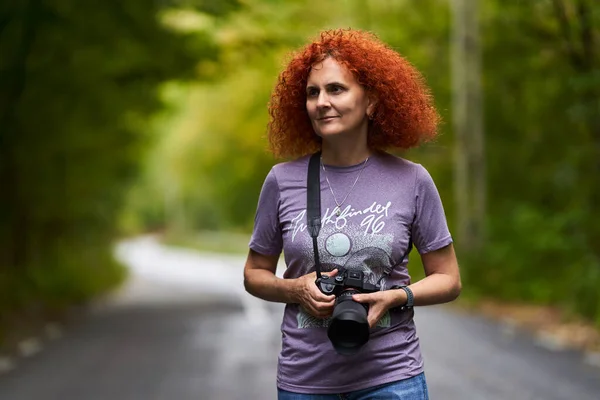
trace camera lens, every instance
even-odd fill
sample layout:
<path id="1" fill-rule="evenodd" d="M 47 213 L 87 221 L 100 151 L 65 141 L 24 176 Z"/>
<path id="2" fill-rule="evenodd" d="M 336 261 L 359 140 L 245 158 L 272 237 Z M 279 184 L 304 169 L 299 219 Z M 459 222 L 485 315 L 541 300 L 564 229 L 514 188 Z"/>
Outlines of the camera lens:
<path id="1" fill-rule="evenodd" d="M 367 306 L 357 302 L 352 299 L 352 295 L 360 293 L 359 291 L 352 289 L 348 289 L 339 295 L 336 300 L 332 317 L 328 330 L 328 336 L 334 348 L 339 354 L 350 355 L 357 353 L 360 349 L 369 339 L 369 327 L 367 319 Z"/>

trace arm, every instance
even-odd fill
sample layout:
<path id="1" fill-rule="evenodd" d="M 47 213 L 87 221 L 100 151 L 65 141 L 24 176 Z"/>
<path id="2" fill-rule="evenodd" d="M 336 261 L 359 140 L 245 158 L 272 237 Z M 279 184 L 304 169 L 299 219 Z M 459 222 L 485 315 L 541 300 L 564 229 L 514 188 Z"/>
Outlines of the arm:
<path id="1" fill-rule="evenodd" d="M 458 264 L 453 245 L 451 244 L 440 249 L 421 255 L 426 277 L 423 279 L 409 286 L 414 295 L 414 306 L 422 306 L 438 304 L 449 302 L 455 300 L 459 295 L 462 288 Z M 393 291 L 396 295 L 391 307 L 400 306 L 404 305 L 407 300 L 406 293 L 402 290 Z"/>
<path id="2" fill-rule="evenodd" d="M 254 296 L 267 301 L 292 304 L 297 303 L 301 305 L 312 315 L 319 318 L 330 316 L 336 299 L 333 295 L 326 296 L 318 289 L 315 283 L 316 276 L 314 272 L 295 279 L 282 279 L 275 275 L 277 266 L 278 256 L 264 255 L 250 249 L 244 269 L 244 285 L 247 292 Z M 328 274 L 333 277 L 337 271 L 335 270 Z"/>
<path id="3" fill-rule="evenodd" d="M 424 306 L 448 302 L 457 298 L 461 290 L 461 283 L 458 265 L 444 213 L 442 202 L 434 182 L 429 173 L 423 167 L 419 167 L 416 172 L 415 195 L 415 218 L 412 228 L 411 235 L 417 248 L 427 250 L 432 243 L 449 243 L 442 248 L 427 252 L 421 255 L 426 277 L 420 281 L 409 286 L 414 296 L 414 305 Z M 364 302 L 370 304 L 368 320 L 372 327 L 388 309 L 405 305 L 407 301 L 407 296 L 405 290 L 397 289 L 364 295 L 364 294 L 353 296 L 356 301 Z"/>
<path id="4" fill-rule="evenodd" d="M 264 255 L 259 253 L 250 249 L 244 269 L 244 286 L 247 292 L 254 296 L 267 301 L 285 303 L 295 303 L 296 299 L 293 293 L 296 290 L 294 281 L 290 279 L 281 279 L 275 275 L 278 261 L 278 256 Z"/>
<path id="5" fill-rule="evenodd" d="M 425 278 L 409 286 L 413 293 L 415 306 L 433 305 L 452 301 L 457 298 L 461 291 L 461 283 L 457 260 L 452 243 L 440 249 L 421 255 L 426 275 Z M 379 319 L 391 308 L 402 306 L 406 304 L 407 300 L 406 292 L 401 289 L 387 290 L 374 293 L 353 295 L 353 300 L 370 304 L 368 319 L 370 327 L 374 327 Z"/>
<path id="6" fill-rule="evenodd" d="M 417 171 L 415 193 L 416 211 L 415 218 L 412 228 L 412 237 L 417 248 L 425 251 L 421 256 L 426 278 L 409 286 L 413 293 L 415 305 L 430 305 L 448 302 L 457 298 L 461 290 L 461 284 L 458 264 L 448 228 L 440 195 L 431 176 L 425 168 L 419 167 Z M 428 251 L 433 243 L 437 244 L 434 251 Z M 406 302 L 406 294 L 402 293 L 401 301 Z M 445 242 L 445 246 L 437 248 L 440 244 Z"/>

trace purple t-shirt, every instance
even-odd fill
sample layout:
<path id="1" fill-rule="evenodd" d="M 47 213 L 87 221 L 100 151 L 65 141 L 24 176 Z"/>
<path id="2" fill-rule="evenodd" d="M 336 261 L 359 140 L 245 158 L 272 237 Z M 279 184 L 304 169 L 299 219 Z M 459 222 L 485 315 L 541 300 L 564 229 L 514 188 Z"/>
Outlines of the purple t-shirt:
<path id="1" fill-rule="evenodd" d="M 382 289 L 401 284 L 410 284 L 410 277 L 407 270 L 408 257 L 403 258 L 411 240 L 421 255 L 452 243 L 440 197 L 433 180 L 425 168 L 420 165 L 384 152 L 377 152 L 369 158 L 359 179 L 342 206 L 340 216 L 335 215 L 336 205 L 325 176 L 329 179 L 337 200 L 341 201 L 351 188 L 363 164 L 346 167 L 325 166 L 326 171 L 321 170 L 321 202 L 322 226 L 318 239 L 319 253 L 323 271 L 329 271 L 339 266 L 364 271 L 370 282 L 375 283 L 381 279 Z M 301 393 L 339 393 L 358 390 L 415 376 L 423 371 L 423 363 L 413 318 L 413 311 L 392 310 L 385 315 L 371 331 L 370 340 L 356 355 L 344 356 L 336 354 L 326 334 L 329 319 L 318 319 L 306 313 L 296 304 L 286 304 L 282 325 L 282 348 L 278 363 L 277 386 L 284 390 Z M 266 177 L 259 199 L 254 228 L 249 247 L 256 252 L 267 255 L 278 255 L 283 251 L 287 268 L 283 278 L 297 278 L 314 270 L 314 258 L 311 238 L 306 228 L 306 184 L 309 155 L 296 160 L 275 165 Z"/>

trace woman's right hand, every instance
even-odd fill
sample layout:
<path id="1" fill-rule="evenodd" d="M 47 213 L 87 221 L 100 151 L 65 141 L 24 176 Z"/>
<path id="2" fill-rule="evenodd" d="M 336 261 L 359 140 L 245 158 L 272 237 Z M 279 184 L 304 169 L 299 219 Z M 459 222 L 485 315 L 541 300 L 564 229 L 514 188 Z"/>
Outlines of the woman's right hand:
<path id="1" fill-rule="evenodd" d="M 297 278 L 297 283 L 295 296 L 297 301 L 304 310 L 313 316 L 319 318 L 324 318 L 328 317 L 332 314 L 335 301 L 335 295 L 326 295 L 321 292 L 315 283 L 316 279 L 316 272 L 314 272 Z M 335 276 L 339 272 L 335 269 L 332 271 L 327 273 L 328 276 Z"/>

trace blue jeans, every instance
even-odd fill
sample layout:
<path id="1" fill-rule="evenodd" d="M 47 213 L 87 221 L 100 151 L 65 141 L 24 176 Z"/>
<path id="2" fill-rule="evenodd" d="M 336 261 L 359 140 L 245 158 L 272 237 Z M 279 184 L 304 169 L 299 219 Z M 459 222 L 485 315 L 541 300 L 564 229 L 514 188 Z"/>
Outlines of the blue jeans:
<path id="1" fill-rule="evenodd" d="M 411 378 L 356 391 L 340 394 L 302 394 L 289 392 L 278 388 L 278 400 L 395 400 L 429 400 L 426 381 L 424 372 Z"/>

